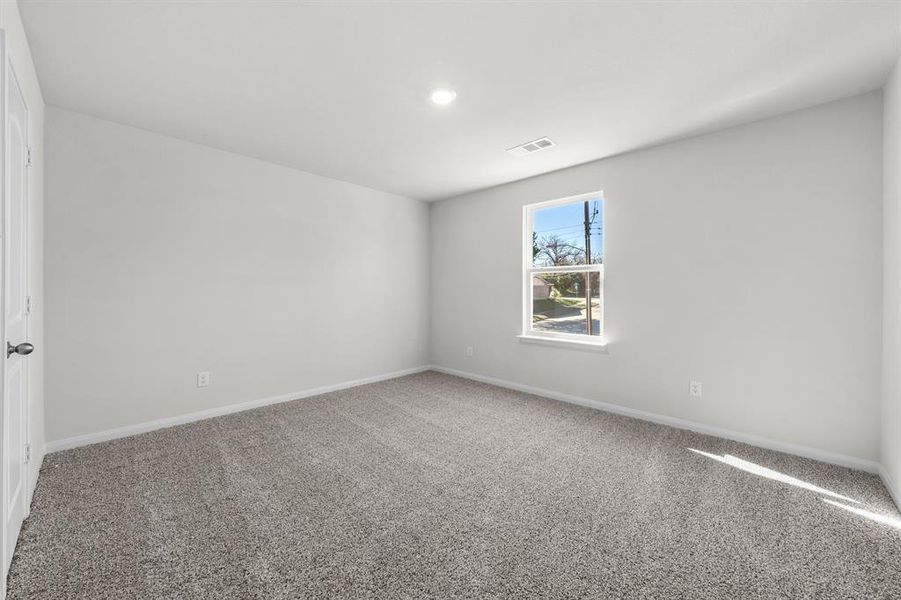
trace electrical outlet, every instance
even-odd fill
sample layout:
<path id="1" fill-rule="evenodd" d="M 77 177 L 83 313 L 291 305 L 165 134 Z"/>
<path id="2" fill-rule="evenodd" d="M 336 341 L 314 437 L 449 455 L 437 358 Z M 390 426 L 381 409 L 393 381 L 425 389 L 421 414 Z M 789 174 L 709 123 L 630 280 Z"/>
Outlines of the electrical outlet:
<path id="1" fill-rule="evenodd" d="M 703 386 L 702 382 L 694 381 L 690 381 L 689 390 L 689 396 L 698 398 L 702 397 L 703 390 Z"/>
<path id="2" fill-rule="evenodd" d="M 472 346 L 467 346 L 465 352 L 467 357 L 472 357 L 474 354 L 474 350 Z"/>
<path id="3" fill-rule="evenodd" d="M 197 375 L 197 380 L 196 384 L 198 388 L 210 386 L 210 372 L 198 372 Z"/>

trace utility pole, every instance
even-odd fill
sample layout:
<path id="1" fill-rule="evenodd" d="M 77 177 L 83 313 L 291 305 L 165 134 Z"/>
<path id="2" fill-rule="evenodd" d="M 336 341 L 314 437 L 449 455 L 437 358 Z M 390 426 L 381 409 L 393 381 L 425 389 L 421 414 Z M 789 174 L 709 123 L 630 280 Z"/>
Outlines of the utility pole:
<path id="1" fill-rule="evenodd" d="M 592 317 L 591 294 L 591 272 L 586 270 L 585 277 L 586 320 L 587 322 L 587 329 L 588 335 L 592 335 Z M 589 201 L 584 201 L 584 219 L 585 241 L 585 264 L 590 266 L 591 262 L 590 228 L 591 222 L 589 215 Z"/>

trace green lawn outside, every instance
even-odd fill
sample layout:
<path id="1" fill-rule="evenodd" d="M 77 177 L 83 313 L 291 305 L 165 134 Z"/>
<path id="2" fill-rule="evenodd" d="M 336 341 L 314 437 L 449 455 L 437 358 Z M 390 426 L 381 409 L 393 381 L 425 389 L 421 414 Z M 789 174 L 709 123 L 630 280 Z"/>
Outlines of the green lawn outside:
<path id="1" fill-rule="evenodd" d="M 585 307 L 585 301 L 581 299 L 556 297 L 544 299 L 534 300 L 533 307 L 533 321 L 539 321 L 556 316 L 563 316 L 559 313 L 572 313 L 573 309 L 580 310 Z"/>

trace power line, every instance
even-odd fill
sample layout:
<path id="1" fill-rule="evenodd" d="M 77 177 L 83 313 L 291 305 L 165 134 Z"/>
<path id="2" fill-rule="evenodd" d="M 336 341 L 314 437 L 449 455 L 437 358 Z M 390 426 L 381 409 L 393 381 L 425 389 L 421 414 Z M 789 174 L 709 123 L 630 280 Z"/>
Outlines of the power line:
<path id="1" fill-rule="evenodd" d="M 536 233 L 544 233 L 550 231 L 554 231 L 566 229 L 572 229 L 581 228 L 583 227 L 582 223 L 577 225 L 565 226 L 540 230 L 535 230 Z"/>

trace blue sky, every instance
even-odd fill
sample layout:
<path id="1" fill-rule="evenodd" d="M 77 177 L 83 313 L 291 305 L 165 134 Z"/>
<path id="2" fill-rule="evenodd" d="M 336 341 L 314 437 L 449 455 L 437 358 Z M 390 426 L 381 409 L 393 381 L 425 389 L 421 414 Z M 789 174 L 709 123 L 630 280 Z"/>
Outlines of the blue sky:
<path id="1" fill-rule="evenodd" d="M 533 230 L 537 233 L 539 240 L 545 236 L 555 235 L 580 248 L 584 248 L 584 202 L 576 202 L 576 203 L 550 207 L 534 211 L 533 216 Z M 593 222 L 591 229 L 591 237 L 592 255 L 597 255 L 603 247 L 603 199 L 589 200 L 589 210 L 591 214 L 597 206 L 598 213 Z"/>

